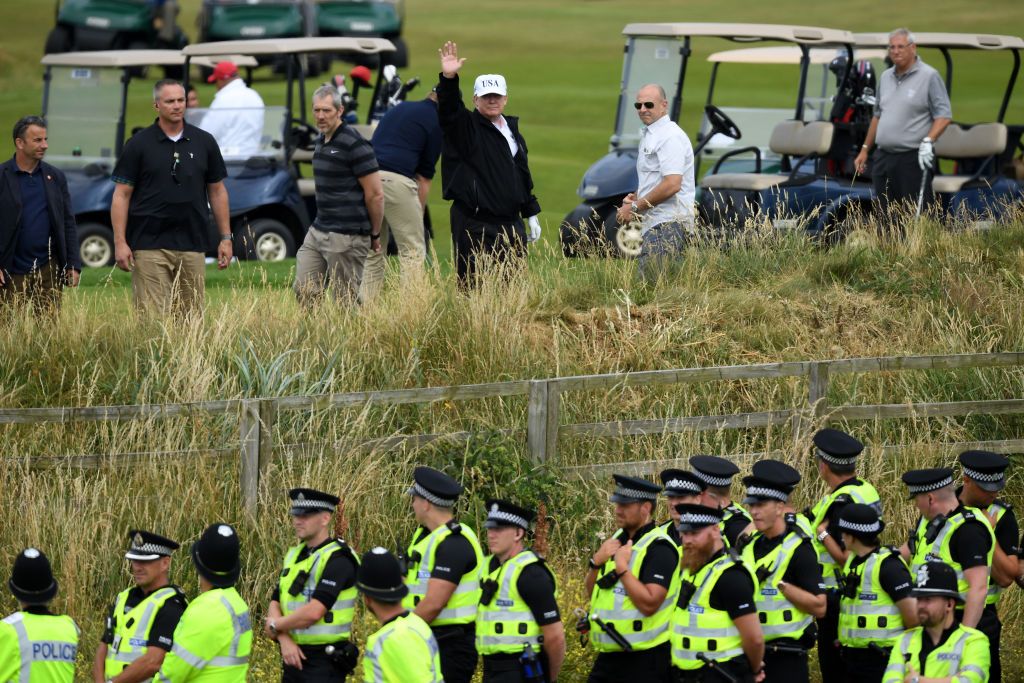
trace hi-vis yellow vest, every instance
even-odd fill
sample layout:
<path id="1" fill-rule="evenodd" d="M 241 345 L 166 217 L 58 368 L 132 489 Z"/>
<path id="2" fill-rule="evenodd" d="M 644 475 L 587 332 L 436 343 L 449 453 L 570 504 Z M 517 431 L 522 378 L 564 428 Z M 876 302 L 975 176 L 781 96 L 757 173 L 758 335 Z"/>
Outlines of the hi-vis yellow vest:
<path id="1" fill-rule="evenodd" d="M 0 681 L 22 683 L 71 683 L 74 679 L 74 671 L 79 639 L 79 629 L 70 617 L 63 615 L 42 614 L 20 611 L 0 620 Z"/>
<path id="2" fill-rule="evenodd" d="M 468 540 L 476 557 L 476 569 L 464 574 L 448 602 L 435 619 L 430 623 L 430 627 L 474 623 L 481 594 L 479 576 L 484 571 L 483 554 L 477 537 L 472 529 L 453 520 L 429 532 L 419 528 L 407 552 L 409 564 L 406 582 L 410 591 L 401 604 L 411 611 L 426 594 L 428 582 L 434 568 L 436 551 L 441 542 L 454 533 L 460 534 Z"/>
<path id="3" fill-rule="evenodd" d="M 480 603 L 476 622 L 476 650 L 482 655 L 506 653 L 521 653 L 527 644 L 539 653 L 541 640 L 541 628 L 537 623 L 529 607 L 519 592 L 517 583 L 524 569 L 538 562 L 551 576 L 554 584 L 556 578 L 532 551 L 524 550 L 488 574 L 487 580 L 496 582 L 497 588 L 489 603 Z M 489 567 L 489 561 L 485 561 L 485 567 Z"/>
<path id="4" fill-rule="evenodd" d="M 287 616 L 308 604 L 322 576 L 329 559 L 336 553 L 342 553 L 352 561 L 354 566 L 358 568 L 358 559 L 343 540 L 335 539 L 326 545 L 310 553 L 301 560 L 297 559 L 305 545 L 298 545 L 289 549 L 284 560 L 284 566 L 279 581 L 279 596 L 282 615 Z M 296 644 L 324 645 L 350 639 L 355 604 L 357 597 L 357 589 L 354 581 L 352 586 L 341 591 L 333 605 L 329 607 L 321 619 L 307 628 L 290 630 L 290 635 Z M 309 576 L 297 594 L 290 594 L 296 575 L 306 571 Z"/>
<path id="5" fill-rule="evenodd" d="M 798 547 L 808 539 L 802 530 L 796 528 L 785 532 L 783 540 L 769 552 L 759 559 L 755 559 L 754 546 L 759 532 L 744 546 L 742 557 L 745 564 L 756 573 L 762 567 L 768 568 L 770 572 L 761 583 L 755 582 L 755 597 L 763 634 L 767 642 L 783 638 L 800 639 L 806 629 L 811 625 L 812 617 L 789 602 L 778 588 L 778 582 L 782 580 Z"/>
<path id="6" fill-rule="evenodd" d="M 880 580 L 882 563 L 891 556 L 905 564 L 897 549 L 880 547 L 872 551 L 865 560 L 854 567 L 855 554 L 850 553 L 844 569 L 847 585 L 852 581 L 856 582 L 853 598 L 845 594 L 840 598 L 839 639 L 844 647 L 867 648 L 872 643 L 884 648 L 893 646 L 905 630 L 901 612 L 892 598 L 884 589 Z"/>
<path id="7" fill-rule="evenodd" d="M 988 531 L 991 541 L 987 556 L 987 567 L 990 577 L 996 539 L 992 528 L 986 516 L 976 508 L 964 506 L 955 512 L 951 517 L 947 518 L 932 542 L 928 542 L 927 537 L 929 522 L 922 517 L 919 521 L 915 536 L 915 545 L 911 563 L 911 571 L 914 576 L 920 567 L 930 561 L 941 561 L 952 567 L 956 572 L 958 584 L 958 591 L 963 599 L 966 600 L 969 586 L 964 574 L 962 565 L 953 559 L 950 545 L 955 531 L 968 522 L 975 520 L 981 522 Z"/>
<path id="8" fill-rule="evenodd" d="M 127 600 L 132 589 L 125 590 L 118 594 L 114 604 L 112 629 L 113 641 L 107 650 L 104 669 L 106 677 L 111 678 L 120 673 L 145 652 L 155 616 L 167 601 L 180 594 L 175 587 L 167 586 L 157 590 L 146 596 L 130 610 L 125 611 Z"/>
<path id="9" fill-rule="evenodd" d="M 882 505 L 876 489 L 869 482 L 861 481 L 860 485 L 848 484 L 842 485 L 821 499 L 813 508 L 811 524 L 814 535 L 812 540 L 822 571 L 823 580 L 827 589 L 835 589 L 839 588 L 838 574 L 840 569 L 822 542 L 817 540 L 817 530 L 824 521 L 827 512 L 840 496 L 846 495 L 855 503 L 870 505 L 882 516 Z"/>
<path id="10" fill-rule="evenodd" d="M 944 643 L 927 655 L 923 668 L 920 664 L 920 654 L 922 647 L 923 627 L 917 627 L 907 630 L 898 640 L 897 646 L 893 647 L 887 667 L 881 683 L 903 683 L 911 667 L 922 677 L 944 678 L 956 675 L 955 683 L 987 683 L 990 664 L 990 653 L 988 639 L 980 631 L 959 625 Z"/>

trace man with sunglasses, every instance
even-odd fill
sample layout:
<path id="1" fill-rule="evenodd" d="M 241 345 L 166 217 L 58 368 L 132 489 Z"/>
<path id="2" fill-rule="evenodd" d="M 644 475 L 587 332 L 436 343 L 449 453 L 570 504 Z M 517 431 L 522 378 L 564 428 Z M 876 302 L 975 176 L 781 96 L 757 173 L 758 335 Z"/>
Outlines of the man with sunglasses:
<path id="1" fill-rule="evenodd" d="M 127 141 L 112 174 L 115 187 L 111 208 L 116 266 L 132 273 L 133 302 L 137 311 L 160 315 L 173 312 L 184 317 L 202 314 L 205 285 L 205 254 L 209 243 L 208 214 L 211 208 L 219 232 L 218 265 L 222 270 L 229 265 L 232 255 L 228 194 L 223 182 L 227 172 L 218 144 L 210 134 L 184 121 L 186 94 L 182 83 L 166 78 L 158 82 L 153 91 L 157 120 Z"/>
<path id="2" fill-rule="evenodd" d="M 647 279 L 656 279 L 661 268 L 682 249 L 688 232 L 693 229 L 695 192 L 694 175 L 694 156 L 691 144 L 683 130 L 668 115 L 668 101 L 664 88 L 656 84 L 649 84 L 639 88 L 634 106 L 643 125 L 637 158 L 638 190 L 627 195 L 616 214 L 619 224 L 639 223 L 644 240 L 639 259 L 640 274 Z"/>

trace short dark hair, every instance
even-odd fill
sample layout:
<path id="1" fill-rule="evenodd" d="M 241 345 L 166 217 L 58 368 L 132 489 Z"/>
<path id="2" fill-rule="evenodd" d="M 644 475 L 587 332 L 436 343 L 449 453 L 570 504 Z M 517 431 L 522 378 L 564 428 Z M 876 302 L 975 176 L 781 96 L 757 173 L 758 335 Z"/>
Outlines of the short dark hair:
<path id="1" fill-rule="evenodd" d="M 183 84 L 177 79 L 166 78 L 156 82 L 153 89 L 153 98 L 154 102 L 158 100 L 160 91 L 165 87 L 170 86 L 176 86 L 184 88 Z"/>
<path id="2" fill-rule="evenodd" d="M 829 471 L 836 475 L 852 475 L 856 473 L 856 464 L 840 465 L 823 460 L 824 463 Z"/>
<path id="3" fill-rule="evenodd" d="M 44 128 L 48 128 L 46 121 L 42 117 L 33 115 L 23 117 L 16 122 L 13 128 L 13 140 L 24 139 L 28 128 L 31 126 L 38 126 Z"/>

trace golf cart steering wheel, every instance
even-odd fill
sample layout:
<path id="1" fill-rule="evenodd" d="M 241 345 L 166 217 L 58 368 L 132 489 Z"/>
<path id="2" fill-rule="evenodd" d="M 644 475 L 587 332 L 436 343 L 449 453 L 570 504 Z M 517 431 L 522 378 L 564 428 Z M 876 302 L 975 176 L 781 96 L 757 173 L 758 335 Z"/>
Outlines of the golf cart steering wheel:
<path id="1" fill-rule="evenodd" d="M 739 140 L 742 135 L 737 125 L 720 109 L 713 105 L 706 105 L 704 109 L 705 114 L 712 129 L 712 135 L 716 133 L 720 133 L 734 140 Z"/>
<path id="2" fill-rule="evenodd" d="M 290 133 L 297 149 L 310 149 L 321 132 L 313 125 L 300 119 L 294 118 L 289 119 Z"/>

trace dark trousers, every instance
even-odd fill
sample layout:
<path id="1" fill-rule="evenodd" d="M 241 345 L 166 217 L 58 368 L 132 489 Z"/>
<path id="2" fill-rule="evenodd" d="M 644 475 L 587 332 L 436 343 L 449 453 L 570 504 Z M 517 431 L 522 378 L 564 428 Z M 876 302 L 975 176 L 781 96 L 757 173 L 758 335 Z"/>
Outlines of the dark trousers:
<path id="1" fill-rule="evenodd" d="M 934 201 L 930 178 L 924 179 L 924 173 L 919 167 L 917 150 L 905 152 L 886 152 L 881 149 L 875 149 L 871 161 L 871 175 L 876 198 L 875 210 L 880 226 L 892 226 L 914 215 L 923 179 L 925 183 L 922 213 L 926 213 Z"/>
<path id="2" fill-rule="evenodd" d="M 482 657 L 483 667 L 482 683 L 525 683 L 518 655 L 492 655 Z M 542 664 L 544 672 L 544 680 L 549 681 L 548 667 L 546 665 L 546 658 L 543 652 L 537 655 Z"/>
<path id="3" fill-rule="evenodd" d="M 818 634 L 818 661 L 823 681 L 829 681 L 838 680 L 843 674 L 844 668 L 838 643 L 839 595 L 835 590 L 827 592 L 827 610 L 824 618 L 817 620 Z"/>
<path id="4" fill-rule="evenodd" d="M 478 656 L 475 645 L 475 633 L 473 623 L 466 626 L 446 626 L 431 628 L 438 644 L 439 654 L 443 678 L 446 683 L 470 683 L 476 668 Z"/>
<path id="5" fill-rule="evenodd" d="M 688 231 L 692 230 L 692 226 L 676 222 L 667 222 L 652 227 L 644 236 L 641 252 L 638 258 L 638 270 L 642 278 L 647 282 L 654 283 L 661 277 L 669 275 L 672 267 L 678 264 L 689 239 Z"/>
<path id="6" fill-rule="evenodd" d="M 738 683 L 753 683 L 754 677 L 750 669 L 749 662 L 745 656 L 741 656 L 727 661 L 719 663 L 720 670 L 707 666 L 694 670 L 685 671 L 678 669 L 673 669 L 673 683 L 728 683 L 730 677 Z"/>
<path id="7" fill-rule="evenodd" d="M 450 211 L 453 249 L 459 283 L 462 288 L 477 286 L 485 265 L 506 269 L 504 273 L 507 277 L 523 265 L 526 255 L 526 234 L 522 219 L 516 218 L 498 223 L 479 220 L 453 204 Z"/>
<path id="8" fill-rule="evenodd" d="M 588 679 L 588 683 L 621 683 L 625 681 L 632 681 L 648 683 L 672 683 L 671 654 L 670 643 L 664 643 L 648 650 L 629 652 L 598 653 Z"/>
<path id="9" fill-rule="evenodd" d="M 27 274 L 16 274 L 4 273 L 4 282 L 0 287 L 0 302 L 6 308 L 18 308 L 28 305 L 36 315 L 55 314 L 59 309 L 65 276 L 54 263 L 47 263 L 38 269 Z"/>
<path id="10" fill-rule="evenodd" d="M 881 683 L 889 658 L 891 648 L 861 648 L 843 647 L 841 652 L 844 669 L 843 675 L 839 678 L 837 683 Z"/>
<path id="11" fill-rule="evenodd" d="M 340 672 L 324 652 L 324 646 L 301 646 L 302 651 L 306 658 L 302 663 L 302 670 L 285 665 L 282 668 L 282 683 L 335 683 L 342 679 Z"/>
<path id="12" fill-rule="evenodd" d="M 781 652 L 772 649 L 771 643 L 768 643 L 764 654 L 765 676 L 763 683 L 808 683 L 809 679 L 808 655 L 806 651 L 799 652 Z"/>
<path id="13" fill-rule="evenodd" d="M 989 638 L 990 651 L 989 683 L 1001 683 L 1000 643 L 1002 626 L 995 605 L 986 605 L 980 618 L 977 628 Z"/>

